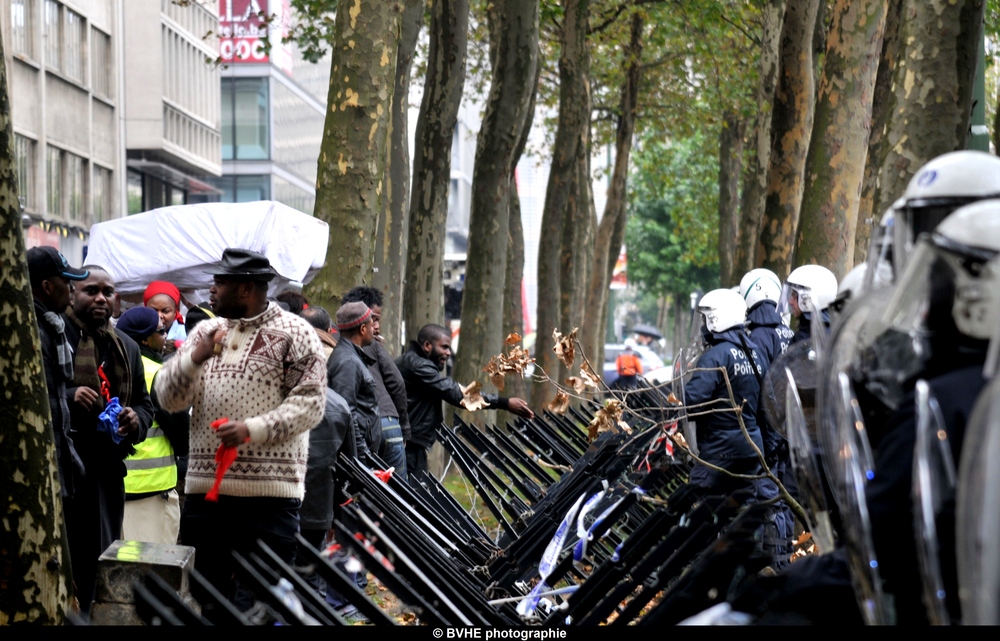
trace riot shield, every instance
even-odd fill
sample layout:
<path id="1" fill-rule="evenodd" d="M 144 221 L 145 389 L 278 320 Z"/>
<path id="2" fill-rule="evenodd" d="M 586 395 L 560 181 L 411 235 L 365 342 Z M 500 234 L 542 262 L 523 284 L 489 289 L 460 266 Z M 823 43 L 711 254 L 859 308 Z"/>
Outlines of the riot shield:
<path id="1" fill-rule="evenodd" d="M 956 526 L 959 596 L 961 602 L 962 622 L 967 625 L 1000 625 L 1000 500 L 998 496 L 1000 485 L 1000 410 L 1000 378 L 995 378 L 982 390 L 966 429 L 956 489 Z"/>
<path id="2" fill-rule="evenodd" d="M 939 555 L 939 543 L 936 523 L 943 501 L 953 492 L 955 484 L 955 472 L 953 458 L 940 408 L 926 381 L 920 379 L 916 384 L 916 438 L 913 468 L 913 496 L 916 544 L 923 586 L 924 602 L 930 622 L 935 625 L 946 625 L 951 623 L 945 600 L 946 595 Z"/>
<path id="3" fill-rule="evenodd" d="M 772 363 L 764 379 L 761 400 L 765 417 L 770 425 L 784 437 L 788 438 L 785 403 L 788 380 L 784 372 L 787 368 L 792 374 L 803 410 L 808 431 L 813 435 L 815 428 L 815 395 L 817 374 L 815 357 L 810 340 L 791 344 L 787 350 Z"/>
<path id="4" fill-rule="evenodd" d="M 816 426 L 815 439 L 821 450 L 823 467 L 838 503 L 842 500 L 840 489 L 844 487 L 843 475 L 839 471 L 838 464 L 841 444 L 840 429 L 844 419 L 840 373 L 853 377 L 860 370 L 863 357 L 861 345 L 867 343 L 875 324 L 870 319 L 881 311 L 883 291 L 866 294 L 848 304 L 841 314 L 836 325 L 831 330 L 830 340 L 823 361 L 818 368 L 816 396 Z"/>
<path id="5" fill-rule="evenodd" d="M 690 379 L 690 371 L 696 367 L 698 360 L 704 351 L 704 345 L 699 341 L 689 346 L 679 350 L 675 364 L 675 373 L 679 398 L 682 402 L 685 397 L 685 382 Z M 696 429 L 696 422 L 688 419 L 687 412 L 685 411 L 680 413 L 679 423 L 688 445 L 692 453 L 697 456 L 699 451 L 698 447 Z"/>
<path id="6" fill-rule="evenodd" d="M 805 502 L 807 526 L 812 535 L 820 554 L 830 553 L 834 547 L 834 539 L 821 476 L 814 457 L 814 448 L 810 434 L 806 424 L 806 419 L 793 374 L 785 367 L 784 372 L 787 380 L 786 393 L 786 407 L 787 437 L 792 468 L 798 482 L 801 499 Z"/>
<path id="7" fill-rule="evenodd" d="M 868 481 L 873 478 L 872 457 L 863 418 L 850 380 L 844 372 L 837 375 L 838 385 L 838 439 L 840 446 L 837 451 L 839 456 L 838 464 L 830 466 L 834 469 L 832 483 L 835 496 L 839 502 L 843 521 L 847 555 L 853 584 L 863 618 L 869 625 L 881 625 L 890 623 L 890 616 L 882 586 L 874 545 L 865 489 Z"/>

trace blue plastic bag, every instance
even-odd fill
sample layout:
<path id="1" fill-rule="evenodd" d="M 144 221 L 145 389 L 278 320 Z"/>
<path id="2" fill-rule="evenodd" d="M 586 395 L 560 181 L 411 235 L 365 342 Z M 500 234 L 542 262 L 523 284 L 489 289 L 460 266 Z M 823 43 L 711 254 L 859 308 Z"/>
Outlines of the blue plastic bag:
<path id="1" fill-rule="evenodd" d="M 98 432 L 107 432 L 115 444 L 119 444 L 125 436 L 119 433 L 119 424 L 118 417 L 123 408 L 120 404 L 118 397 L 113 397 L 107 404 L 104 410 L 99 417 L 98 428 Z"/>

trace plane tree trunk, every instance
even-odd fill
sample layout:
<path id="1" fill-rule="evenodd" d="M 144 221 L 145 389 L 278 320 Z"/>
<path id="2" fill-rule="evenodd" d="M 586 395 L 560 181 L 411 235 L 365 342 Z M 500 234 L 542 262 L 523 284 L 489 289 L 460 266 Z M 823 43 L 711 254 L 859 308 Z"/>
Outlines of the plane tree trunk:
<path id="1" fill-rule="evenodd" d="M 331 225 L 327 262 L 307 291 L 311 301 L 332 311 L 337 309 L 343 294 L 358 283 L 371 283 L 375 254 L 375 233 L 385 197 L 385 173 L 390 114 L 392 109 L 401 6 L 397 0 L 340 0 L 336 14 L 328 105 L 318 164 L 315 216 Z"/>
<path id="2" fill-rule="evenodd" d="M 822 79 L 815 109 L 814 124 L 806 167 L 806 180 L 795 252 L 795 263 L 825 265 L 841 278 L 853 265 L 854 240 L 871 119 L 872 98 L 881 51 L 886 8 L 886 0 L 838 0 L 833 8 L 832 25 L 828 37 Z"/>
<path id="3" fill-rule="evenodd" d="M 60 625 L 64 623 L 70 606 L 72 582 L 52 427 L 37 325 L 25 256 L 25 247 L 14 162 L 11 106 L 7 92 L 6 59 L 0 42 L 0 223 L 0 299 L 4 301 L 0 321 L 0 384 L 6 396 L 0 407 L 0 465 L 4 504 L 0 521 L 0 626 L 21 623 Z"/>
<path id="4" fill-rule="evenodd" d="M 429 323 L 444 324 L 443 264 L 450 183 L 453 139 L 465 81 L 469 5 L 468 0 L 440 0 L 433 2 L 426 78 L 416 133 L 411 196 L 403 315 L 410 338 L 415 338 L 420 328 Z"/>
<path id="5" fill-rule="evenodd" d="M 538 61 L 539 0 L 503 0 L 497 7 L 503 27 L 496 45 L 490 90 L 482 125 L 478 138 L 473 178 L 468 253 L 462 308 L 461 338 L 456 358 L 454 377 L 464 385 L 475 379 L 492 386 L 481 369 L 503 346 L 504 293 L 506 281 L 510 207 L 509 196 L 516 160 L 515 155 L 519 149 L 535 86 L 529 79 L 535 78 Z"/>

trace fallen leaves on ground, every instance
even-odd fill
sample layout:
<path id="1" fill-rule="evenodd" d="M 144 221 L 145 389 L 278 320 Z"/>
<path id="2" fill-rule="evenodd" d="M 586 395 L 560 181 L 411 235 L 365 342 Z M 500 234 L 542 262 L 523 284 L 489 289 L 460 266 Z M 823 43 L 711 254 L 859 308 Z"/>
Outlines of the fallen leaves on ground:
<path id="1" fill-rule="evenodd" d="M 472 381 L 468 386 L 459 386 L 463 394 L 462 404 L 467 410 L 472 411 L 488 407 L 487 403 L 480 394 L 481 384 L 479 381 Z"/>
<path id="2" fill-rule="evenodd" d="M 564 336 L 557 330 L 553 330 L 554 351 L 559 359 L 564 363 L 567 368 L 571 368 L 575 360 L 575 344 L 577 333 L 579 328 L 574 328 L 568 335 Z"/>

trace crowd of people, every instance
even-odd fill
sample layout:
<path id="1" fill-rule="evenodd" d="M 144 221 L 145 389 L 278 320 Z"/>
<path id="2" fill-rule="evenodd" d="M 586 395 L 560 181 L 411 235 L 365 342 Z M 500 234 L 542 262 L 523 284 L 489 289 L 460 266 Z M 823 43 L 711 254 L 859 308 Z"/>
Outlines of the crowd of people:
<path id="1" fill-rule="evenodd" d="M 295 562 L 298 532 L 315 547 L 325 546 L 338 503 L 346 499 L 335 481 L 336 459 L 341 452 L 406 479 L 409 471 L 427 471 L 427 452 L 442 421 L 441 402 L 462 406 L 459 384 L 441 373 L 450 354 L 450 331 L 433 324 L 421 329 L 405 354 L 395 362 L 381 343 L 382 294 L 369 286 L 348 291 L 334 317 L 293 290 L 268 298 L 268 284 L 278 275 L 264 255 L 240 248 L 226 249 L 219 263 L 207 271 L 214 277 L 207 303 L 189 307 L 183 316 L 180 290 L 164 280 L 150 283 L 140 305 L 123 311 L 109 271 L 95 264 L 76 269 L 53 247 L 37 247 L 28 251 L 29 271 L 40 334 L 76 594 L 81 612 L 87 613 L 94 597 L 99 555 L 118 539 L 194 546 L 197 569 L 241 607 L 250 607 L 250 595 L 236 582 L 231 551 L 249 552 L 261 539 L 287 562 Z M 533 415 L 524 400 L 486 395 L 490 405 L 528 418 Z M 331 590 L 326 590 L 328 600 L 347 614 L 354 608 Z"/>
<path id="2" fill-rule="evenodd" d="M 451 333 L 440 325 L 425 325 L 395 361 L 381 342 L 381 292 L 364 286 L 349 290 L 333 315 L 293 290 L 269 299 L 269 285 L 278 274 L 264 255 L 230 247 L 213 268 L 208 302 L 186 306 L 177 287 L 161 280 L 150 283 L 139 304 L 123 312 L 112 274 L 97 264 L 74 269 L 56 249 L 37 246 L 27 256 L 44 366 L 76 596 L 84 613 L 94 598 L 98 558 L 117 538 L 194 546 L 197 569 L 241 607 L 250 607 L 250 596 L 236 581 L 231 551 L 248 552 L 261 539 L 286 562 L 295 562 L 298 532 L 313 546 L 325 547 L 344 490 L 336 481 L 337 458 L 341 452 L 404 478 L 428 471 L 427 453 L 443 420 L 442 402 L 462 407 L 462 388 L 442 372 L 451 354 Z M 1000 158 L 976 152 L 958 152 L 940 157 L 920 170 L 874 234 L 868 258 L 840 281 L 824 265 L 799 265 L 784 282 L 768 269 L 753 269 L 736 288 L 710 291 L 699 302 L 702 352 L 684 379 L 682 399 L 694 429 L 692 484 L 703 495 L 741 492 L 747 501 L 771 505 L 759 543 L 775 560 L 775 584 L 757 592 L 759 608 L 807 610 L 811 621 L 831 620 L 821 603 L 803 607 L 812 588 L 860 597 L 859 621 L 961 621 L 955 524 L 961 488 L 938 486 L 937 536 L 930 545 L 914 532 L 913 474 L 919 417 L 918 386 L 935 399 L 937 438 L 948 441 L 949 470 L 960 468 L 966 424 L 985 385 L 984 366 L 1000 325 L 1000 199 Z M 824 478 L 802 484 L 809 467 L 793 457 L 785 399 L 766 398 L 802 362 L 815 372 L 817 407 L 804 409 L 811 427 L 804 437 Z M 788 564 L 796 520 L 781 491 L 807 505 L 827 505 L 838 548 L 831 553 Z M 523 399 L 482 394 L 487 406 L 531 418 L 534 413 Z M 617 362 L 622 376 L 640 377 L 642 364 L 628 351 Z M 320 584 L 328 600 L 349 615 L 351 605 Z M 803 502 L 801 493 L 820 486 L 824 495 Z M 844 424 L 843 401 L 858 411 Z"/>

